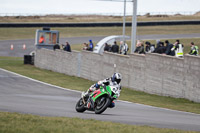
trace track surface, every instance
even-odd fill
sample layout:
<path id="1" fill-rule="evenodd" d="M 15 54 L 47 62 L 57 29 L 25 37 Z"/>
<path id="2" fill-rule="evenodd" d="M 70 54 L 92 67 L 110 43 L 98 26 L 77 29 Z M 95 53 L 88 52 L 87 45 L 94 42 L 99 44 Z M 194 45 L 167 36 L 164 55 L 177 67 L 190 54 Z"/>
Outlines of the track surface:
<path id="1" fill-rule="evenodd" d="M 0 41 L 0 56 L 13 56 L 22 57 L 27 54 L 28 54 L 34 50 L 35 49 L 34 42 L 35 44 L 35 40 L 33 39 L 28 39 L 24 40 L 6 40 Z M 199 38 L 200 36 L 200 34 L 173 34 L 169 35 L 141 35 L 137 36 L 137 39 L 144 40 L 151 40 L 162 39 L 166 39 L 187 38 Z M 66 39 L 70 44 L 81 44 L 85 42 L 87 42 L 91 39 L 95 42 L 97 42 L 104 38 L 106 36 L 94 36 L 92 37 L 80 37 L 62 38 L 60 40 L 60 44 L 65 44 Z M 14 50 L 10 50 L 10 47 L 12 43 L 14 47 Z M 26 50 L 23 50 L 23 44 L 26 44 Z"/>
<path id="2" fill-rule="evenodd" d="M 163 128 L 172 128 L 186 130 L 193 130 L 200 131 L 200 115 L 196 114 L 177 111 L 148 106 L 139 104 L 124 102 L 120 101 L 116 101 L 116 107 L 112 109 L 107 109 L 102 115 L 97 115 L 92 112 L 87 111 L 83 113 L 77 113 L 75 110 L 75 103 L 79 100 L 80 96 L 80 92 L 68 90 L 64 90 L 55 86 L 52 86 L 29 79 L 23 77 L 9 72 L 2 69 L 0 69 L 0 111 L 4 111 L 24 113 L 40 115 L 45 116 L 56 116 L 73 117 L 77 117 L 87 119 L 93 119 L 105 121 L 110 121 L 123 123 L 135 125 L 146 125 Z"/>

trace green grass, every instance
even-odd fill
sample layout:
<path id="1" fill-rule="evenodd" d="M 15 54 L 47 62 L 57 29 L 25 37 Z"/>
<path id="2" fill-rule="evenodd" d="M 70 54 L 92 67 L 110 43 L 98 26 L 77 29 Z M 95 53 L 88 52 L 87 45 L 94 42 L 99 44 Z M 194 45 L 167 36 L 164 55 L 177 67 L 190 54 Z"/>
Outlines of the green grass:
<path id="1" fill-rule="evenodd" d="M 122 27 L 68 27 L 66 28 L 52 28 L 52 30 L 58 30 L 60 33 L 60 37 L 62 38 L 71 37 L 90 36 L 101 36 L 118 35 L 122 35 Z M 157 34 L 182 34 L 199 33 L 200 29 L 200 25 L 187 25 L 185 26 L 152 26 L 138 27 L 137 29 L 137 33 L 138 35 Z M 25 39 L 31 39 L 35 38 L 35 35 L 36 29 L 43 29 L 41 28 L 0 28 L 0 40 L 6 40 Z M 126 35 L 131 35 L 131 27 L 126 27 Z"/>
<path id="2" fill-rule="evenodd" d="M 46 70 L 39 69 L 33 66 L 29 65 L 23 65 L 23 60 L 19 60 L 23 58 L 17 57 L 0 57 L 0 67 L 26 76 L 42 81 L 59 86 L 75 90 L 86 91 L 91 85 L 95 83 L 96 82 L 90 81 L 85 79 L 72 76 L 70 76 L 58 73 Z M 127 88 L 123 88 L 121 92 L 120 100 L 126 100 L 132 102 L 144 104 L 149 105 L 166 108 L 183 111 L 192 112 L 200 114 L 200 103 L 196 103 L 185 99 L 181 99 L 168 97 L 161 96 L 149 94 L 143 92 L 132 90 Z"/>
<path id="3" fill-rule="evenodd" d="M 122 124 L 118 123 L 99 121 L 91 119 L 89 120 L 85 120 L 78 118 L 55 117 L 45 117 L 39 116 L 29 115 L 14 113 L 0 112 L 0 132 L 5 133 L 87 133 L 91 132 L 100 133 L 131 133 L 135 132 L 136 133 L 173 133 L 196 133 L 192 131 L 186 131 L 171 129 L 165 129 L 157 128 L 146 126 L 138 126 Z"/>

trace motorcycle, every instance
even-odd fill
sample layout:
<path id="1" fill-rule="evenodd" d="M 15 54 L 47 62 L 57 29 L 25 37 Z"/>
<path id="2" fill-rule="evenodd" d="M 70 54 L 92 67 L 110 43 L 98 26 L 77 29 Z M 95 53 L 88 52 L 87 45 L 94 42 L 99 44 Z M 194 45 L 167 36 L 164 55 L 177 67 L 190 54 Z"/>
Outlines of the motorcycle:
<path id="1" fill-rule="evenodd" d="M 113 101 L 118 98 L 119 94 L 119 87 L 116 85 L 110 86 L 112 85 L 107 86 L 105 85 L 101 85 L 99 89 L 95 91 L 90 94 L 89 94 L 84 97 L 82 96 L 78 102 L 77 101 L 76 108 L 75 106 L 77 112 L 83 112 L 87 110 L 92 111 L 93 111 L 97 114 L 100 114 L 104 112 L 108 107 L 112 108 Z"/>

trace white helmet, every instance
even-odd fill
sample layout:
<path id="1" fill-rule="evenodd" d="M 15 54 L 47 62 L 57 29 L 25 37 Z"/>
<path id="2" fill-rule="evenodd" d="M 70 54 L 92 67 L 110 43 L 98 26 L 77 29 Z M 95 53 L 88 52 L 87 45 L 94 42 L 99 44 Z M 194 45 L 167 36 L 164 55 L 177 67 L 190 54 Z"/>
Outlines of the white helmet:
<path id="1" fill-rule="evenodd" d="M 117 82 L 119 84 L 121 80 L 122 77 L 120 73 L 114 73 L 112 77 L 111 78 L 112 82 Z"/>

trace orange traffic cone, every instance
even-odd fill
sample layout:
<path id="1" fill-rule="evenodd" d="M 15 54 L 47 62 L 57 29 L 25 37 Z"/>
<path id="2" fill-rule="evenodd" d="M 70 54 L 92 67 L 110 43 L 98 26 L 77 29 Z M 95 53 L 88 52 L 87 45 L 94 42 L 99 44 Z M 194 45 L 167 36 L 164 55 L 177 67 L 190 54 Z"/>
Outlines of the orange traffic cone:
<path id="1" fill-rule="evenodd" d="M 13 50 L 14 48 L 13 44 L 12 43 L 10 49 Z"/>
<path id="2" fill-rule="evenodd" d="M 23 50 L 27 49 L 26 48 L 26 44 L 23 44 Z"/>

